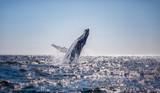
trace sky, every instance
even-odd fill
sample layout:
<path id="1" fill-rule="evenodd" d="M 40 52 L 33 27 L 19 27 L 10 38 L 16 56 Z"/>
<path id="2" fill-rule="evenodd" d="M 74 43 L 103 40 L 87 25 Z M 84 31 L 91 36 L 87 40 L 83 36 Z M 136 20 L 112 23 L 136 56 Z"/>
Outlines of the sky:
<path id="1" fill-rule="evenodd" d="M 64 47 L 69 47 L 75 39 L 83 33 L 86 28 L 90 28 L 90 33 L 86 44 L 84 47 L 82 55 L 156 55 L 160 55 L 160 0 L 0 0 L 0 55 L 60 55 L 61 53 L 52 47 L 51 48 L 51 44 L 55 44 Z"/>

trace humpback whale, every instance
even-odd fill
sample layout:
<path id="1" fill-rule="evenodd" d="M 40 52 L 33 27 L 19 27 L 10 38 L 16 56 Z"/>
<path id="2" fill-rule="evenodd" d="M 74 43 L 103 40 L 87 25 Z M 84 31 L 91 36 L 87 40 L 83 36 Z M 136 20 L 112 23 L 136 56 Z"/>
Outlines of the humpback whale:
<path id="1" fill-rule="evenodd" d="M 68 49 L 64 47 L 57 46 L 53 44 L 52 45 L 53 47 L 62 52 L 66 52 L 65 57 L 64 55 L 63 62 L 66 63 L 70 63 L 77 62 L 81 53 L 81 52 L 83 48 L 86 43 L 86 41 L 88 37 L 89 33 L 89 29 L 85 29 L 83 34 L 74 41 L 71 45 L 69 49 Z"/>

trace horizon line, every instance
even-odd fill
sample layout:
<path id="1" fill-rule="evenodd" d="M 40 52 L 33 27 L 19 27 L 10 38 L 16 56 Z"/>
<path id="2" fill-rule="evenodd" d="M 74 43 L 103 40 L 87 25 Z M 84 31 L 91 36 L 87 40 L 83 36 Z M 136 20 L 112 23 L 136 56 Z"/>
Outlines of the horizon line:
<path id="1" fill-rule="evenodd" d="M 151 55 L 151 54 L 148 54 L 148 55 L 144 54 L 144 55 L 141 54 L 90 54 L 91 55 L 85 54 L 80 56 L 160 56 L 160 55 L 154 55 L 155 54 Z M 12 56 L 13 55 L 13 56 L 56 56 L 55 54 L 0 54 L 0 56 Z M 58 56 L 58 55 L 57 56 Z"/>

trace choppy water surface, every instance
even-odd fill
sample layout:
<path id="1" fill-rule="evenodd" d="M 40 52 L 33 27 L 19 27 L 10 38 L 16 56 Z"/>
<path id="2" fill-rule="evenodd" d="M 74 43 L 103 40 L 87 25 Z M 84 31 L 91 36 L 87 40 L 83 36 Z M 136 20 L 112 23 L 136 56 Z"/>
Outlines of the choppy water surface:
<path id="1" fill-rule="evenodd" d="M 75 64 L 56 64 L 60 62 L 55 57 L 51 56 L 14 56 L 10 55 L 4 56 L 0 55 L 0 92 L 57 92 L 98 92 L 104 93 L 121 92 L 156 92 L 160 93 L 160 57 L 138 57 L 134 56 L 126 57 L 127 56 L 117 57 L 108 56 L 90 57 L 92 56 L 81 57 L 79 62 Z"/>

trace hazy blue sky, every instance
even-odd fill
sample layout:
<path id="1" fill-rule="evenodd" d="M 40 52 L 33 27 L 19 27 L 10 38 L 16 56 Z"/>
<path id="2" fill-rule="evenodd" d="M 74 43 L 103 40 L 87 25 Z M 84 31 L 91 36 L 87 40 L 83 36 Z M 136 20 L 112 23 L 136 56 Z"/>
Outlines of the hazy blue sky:
<path id="1" fill-rule="evenodd" d="M 50 46 L 53 43 L 62 46 L 69 47 L 74 40 L 83 33 L 85 28 L 90 28 L 90 34 L 85 47 L 84 48 L 83 54 L 88 55 L 98 54 L 101 55 L 105 54 L 106 55 L 160 55 L 160 0 L 0 0 L 0 54 L 50 54 L 54 55 L 60 53 Z"/>

